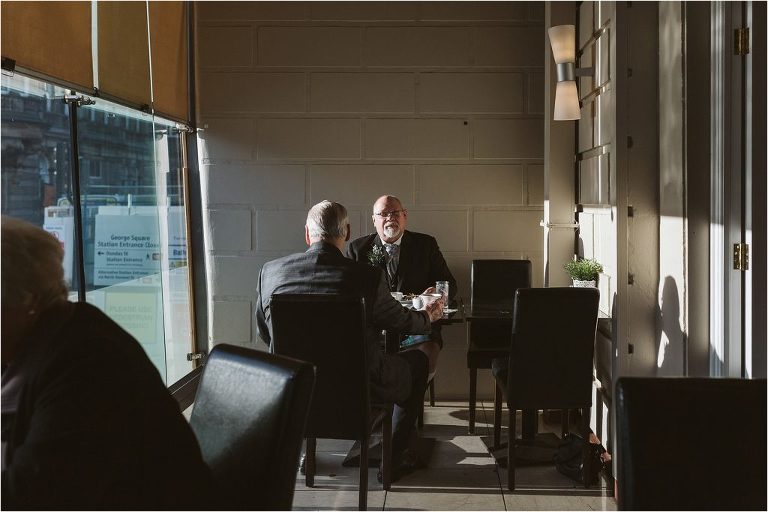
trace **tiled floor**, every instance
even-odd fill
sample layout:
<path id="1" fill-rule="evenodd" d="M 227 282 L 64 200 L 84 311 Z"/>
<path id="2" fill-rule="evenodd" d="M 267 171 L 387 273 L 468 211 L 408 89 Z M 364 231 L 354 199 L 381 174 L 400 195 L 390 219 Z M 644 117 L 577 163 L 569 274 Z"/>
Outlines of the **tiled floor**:
<path id="1" fill-rule="evenodd" d="M 369 470 L 368 509 L 373 510 L 616 510 L 616 504 L 605 488 L 605 484 L 588 490 L 557 472 L 554 466 L 533 466 L 518 468 L 516 475 L 518 489 L 512 494 L 506 487 L 507 469 L 498 468 L 480 436 L 490 436 L 492 432 L 492 404 L 478 404 L 476 436 L 467 436 L 468 412 L 466 403 L 438 403 L 433 407 L 425 406 L 425 426 L 421 436 L 437 438 L 436 444 L 427 468 L 413 473 L 392 484 L 390 492 L 384 492 L 376 479 L 376 469 Z M 356 510 L 358 501 L 358 469 L 341 467 L 341 463 L 352 441 L 318 440 L 316 487 L 306 488 L 303 475 L 298 474 L 294 499 L 294 510 Z M 540 425 L 541 431 L 552 430 L 548 425 Z M 506 428 L 501 436 L 506 439 Z"/>

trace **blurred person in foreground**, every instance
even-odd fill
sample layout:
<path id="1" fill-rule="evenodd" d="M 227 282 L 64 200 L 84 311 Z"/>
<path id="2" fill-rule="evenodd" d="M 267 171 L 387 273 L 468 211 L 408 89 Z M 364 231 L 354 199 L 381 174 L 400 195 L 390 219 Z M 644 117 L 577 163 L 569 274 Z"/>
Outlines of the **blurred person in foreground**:
<path id="1" fill-rule="evenodd" d="M 193 433 L 157 371 L 137 341 L 101 311 L 84 302 L 69 303 L 62 265 L 63 251 L 60 243 L 49 233 L 23 220 L 2 216 L 2 509 L 189 509 L 210 507 L 210 474 Z"/>
<path id="2" fill-rule="evenodd" d="M 374 401 L 394 402 L 392 452 L 392 482 L 420 467 L 416 455 L 407 449 L 427 383 L 428 357 L 424 352 L 417 350 L 392 355 L 382 353 L 380 339 L 382 329 L 429 334 L 432 322 L 442 318 L 443 300 L 435 301 L 419 312 L 406 310 L 390 294 L 385 275 L 380 268 L 352 261 L 343 255 L 344 246 L 350 237 L 350 227 L 346 208 L 338 203 L 323 200 L 309 210 L 305 226 L 305 240 L 309 248 L 306 252 L 289 255 L 266 263 L 261 270 L 258 284 L 256 314 L 258 332 L 264 342 L 271 346 L 272 330 L 270 304 L 272 295 L 291 293 L 342 294 L 364 297 L 366 310 L 366 352 L 369 369 L 371 395 Z"/>

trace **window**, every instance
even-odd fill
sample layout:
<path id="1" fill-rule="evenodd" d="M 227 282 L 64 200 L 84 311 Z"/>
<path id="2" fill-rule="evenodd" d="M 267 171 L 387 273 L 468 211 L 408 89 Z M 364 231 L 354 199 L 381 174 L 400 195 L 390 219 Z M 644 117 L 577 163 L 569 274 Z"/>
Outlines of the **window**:
<path id="1" fill-rule="evenodd" d="M 70 300 L 78 300 L 78 263 L 83 260 L 85 299 L 104 311 L 139 341 L 168 384 L 173 383 L 192 370 L 192 363 L 185 357 L 193 348 L 187 253 L 186 218 L 182 153 L 184 137 L 174 123 L 96 98 L 94 105 L 70 107 L 64 101 L 66 90 L 15 74 L 2 77 L 2 212 L 42 226 L 60 239 L 65 250 L 65 274 L 71 288 Z M 80 202 L 82 211 L 74 212 L 74 175 L 71 169 L 71 114 L 77 124 Z M 81 215 L 83 230 L 83 247 L 77 247 L 74 228 L 76 214 Z"/>
<path id="2" fill-rule="evenodd" d="M 65 277 L 72 290 L 76 290 L 74 263 L 75 249 L 73 213 L 71 198 L 72 190 L 70 125 L 69 110 L 63 100 L 66 91 L 61 88 L 18 75 L 11 77 L 3 75 L 1 88 L 2 122 L 2 213 L 20 218 L 45 228 L 61 241 L 65 254 L 64 265 Z"/>

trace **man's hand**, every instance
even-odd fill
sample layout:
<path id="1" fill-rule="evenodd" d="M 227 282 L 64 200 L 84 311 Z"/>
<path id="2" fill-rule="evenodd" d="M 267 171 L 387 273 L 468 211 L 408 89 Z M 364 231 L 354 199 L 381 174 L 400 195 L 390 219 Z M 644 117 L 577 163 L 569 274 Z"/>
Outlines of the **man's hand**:
<path id="1" fill-rule="evenodd" d="M 430 286 L 432 287 L 429 287 L 420 294 L 423 295 L 427 295 L 431 294 L 436 293 L 436 289 L 434 286 Z"/>
<path id="2" fill-rule="evenodd" d="M 424 310 L 429 314 L 430 322 L 434 322 L 443 318 L 444 301 L 442 298 L 432 302 L 429 304 L 427 304 Z"/>

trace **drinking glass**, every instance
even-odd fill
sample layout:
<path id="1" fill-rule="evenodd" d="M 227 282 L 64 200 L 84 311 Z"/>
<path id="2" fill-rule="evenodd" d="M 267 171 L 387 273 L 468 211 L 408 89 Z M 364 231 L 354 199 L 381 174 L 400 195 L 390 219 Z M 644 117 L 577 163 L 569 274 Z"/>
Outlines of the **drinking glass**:
<path id="1" fill-rule="evenodd" d="M 444 300 L 444 304 L 446 308 L 448 307 L 449 295 L 449 281 L 437 281 L 435 286 L 436 292 L 441 294 Z"/>

